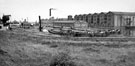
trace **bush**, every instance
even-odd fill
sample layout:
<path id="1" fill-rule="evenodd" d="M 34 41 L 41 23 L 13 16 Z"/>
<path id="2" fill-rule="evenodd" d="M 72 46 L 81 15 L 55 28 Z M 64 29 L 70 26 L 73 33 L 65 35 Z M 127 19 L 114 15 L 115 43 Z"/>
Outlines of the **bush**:
<path id="1" fill-rule="evenodd" d="M 51 45 L 50 48 L 54 48 L 58 47 L 58 45 Z"/>
<path id="2" fill-rule="evenodd" d="M 61 52 L 51 58 L 50 65 L 51 66 L 77 66 L 77 65 L 74 61 L 73 63 L 73 59 L 70 55 L 69 57 L 69 54 L 64 52 Z"/>

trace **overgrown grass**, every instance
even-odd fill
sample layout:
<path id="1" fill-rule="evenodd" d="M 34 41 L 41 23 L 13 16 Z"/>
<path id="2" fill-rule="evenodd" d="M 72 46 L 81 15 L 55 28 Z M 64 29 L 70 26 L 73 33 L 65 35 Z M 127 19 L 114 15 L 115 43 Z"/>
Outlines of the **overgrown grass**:
<path id="1" fill-rule="evenodd" d="M 68 53 L 69 52 L 59 52 L 59 53 L 53 56 L 50 61 L 49 66 L 78 66 L 77 63 L 76 64 L 73 60 L 73 56 L 72 58 Z"/>

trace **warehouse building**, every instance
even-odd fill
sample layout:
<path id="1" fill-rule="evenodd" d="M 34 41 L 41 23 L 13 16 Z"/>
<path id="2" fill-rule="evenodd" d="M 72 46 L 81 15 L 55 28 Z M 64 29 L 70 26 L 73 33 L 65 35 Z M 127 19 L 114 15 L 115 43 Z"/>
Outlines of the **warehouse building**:
<path id="1" fill-rule="evenodd" d="M 88 23 L 88 27 L 107 29 L 115 29 L 116 28 L 121 30 L 124 35 L 129 36 L 135 36 L 135 12 L 116 12 L 111 11 L 107 12 L 108 13 L 104 12 L 91 14 L 80 15 L 76 15 L 74 16 L 74 20 L 82 20 L 87 22 Z"/>
<path id="2" fill-rule="evenodd" d="M 77 28 L 88 28 L 88 26 L 87 22 L 81 21 L 69 20 L 65 20 L 67 21 L 54 21 L 53 23 L 53 27 L 64 27 Z"/>
<path id="3" fill-rule="evenodd" d="M 53 21 L 42 19 L 41 18 L 41 23 L 42 27 L 48 28 L 46 27 L 52 27 L 53 25 L 52 21 L 53 23 Z"/>

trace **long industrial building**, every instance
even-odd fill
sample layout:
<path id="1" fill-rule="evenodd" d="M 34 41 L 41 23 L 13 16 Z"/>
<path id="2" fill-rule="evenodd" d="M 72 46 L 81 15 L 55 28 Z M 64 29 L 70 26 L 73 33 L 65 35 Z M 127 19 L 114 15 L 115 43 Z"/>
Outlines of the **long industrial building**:
<path id="1" fill-rule="evenodd" d="M 87 22 L 89 27 L 98 28 L 115 29 L 113 28 L 121 29 L 122 33 L 127 36 L 135 36 L 135 12 L 118 12 L 108 11 L 110 12 L 105 12 L 90 14 L 84 14 L 76 15 L 74 16 L 74 20 L 82 20 Z"/>

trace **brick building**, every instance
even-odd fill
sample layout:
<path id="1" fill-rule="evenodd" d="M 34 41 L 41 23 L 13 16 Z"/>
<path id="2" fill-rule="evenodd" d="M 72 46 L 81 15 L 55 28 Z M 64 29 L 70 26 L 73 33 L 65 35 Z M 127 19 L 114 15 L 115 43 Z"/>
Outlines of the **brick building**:
<path id="1" fill-rule="evenodd" d="M 83 21 L 87 21 L 88 17 L 87 19 L 87 14 L 83 14 L 82 16 L 83 20 L 82 18 Z"/>
<path id="2" fill-rule="evenodd" d="M 75 15 L 74 18 L 74 20 L 79 20 L 79 16 L 77 15 Z"/>
<path id="3" fill-rule="evenodd" d="M 87 24 L 88 26 L 87 22 L 81 21 L 69 20 L 65 20 L 67 21 L 54 21 L 53 23 L 53 27 L 64 27 L 77 28 L 88 28 Z"/>
<path id="4" fill-rule="evenodd" d="M 93 27 L 94 23 L 93 25 L 93 19 L 92 14 L 88 14 L 87 17 L 87 21 L 86 22 L 88 23 L 88 27 Z"/>
<path id="5" fill-rule="evenodd" d="M 121 29 L 123 33 L 123 34 L 128 35 L 134 35 L 135 37 L 135 12 L 114 12 L 111 11 L 107 12 L 108 13 L 104 12 L 91 14 L 79 15 L 75 15 L 74 20 L 78 20 L 85 21 L 88 23 L 88 27 L 102 28 L 111 29 L 118 28 L 116 29 Z"/>
<path id="6" fill-rule="evenodd" d="M 106 13 L 102 13 L 104 12 L 100 13 L 98 19 L 99 17 L 99 27 L 106 27 L 107 25 L 106 26 L 107 20 Z"/>
<path id="7" fill-rule="evenodd" d="M 123 34 L 127 36 L 135 36 L 135 12 L 110 12 L 111 16 L 109 17 L 111 18 L 110 21 L 112 23 L 113 27 L 118 28 L 120 28 L 121 29 Z"/>
<path id="8" fill-rule="evenodd" d="M 68 20 L 73 20 L 72 15 L 68 15 Z"/>
<path id="9" fill-rule="evenodd" d="M 92 17 L 93 17 L 93 23 L 94 27 L 98 27 L 99 25 L 99 17 L 98 13 L 94 13 Z"/>
<path id="10" fill-rule="evenodd" d="M 78 15 L 78 19 L 81 20 L 83 20 L 83 15 L 79 14 L 81 15 Z"/>

